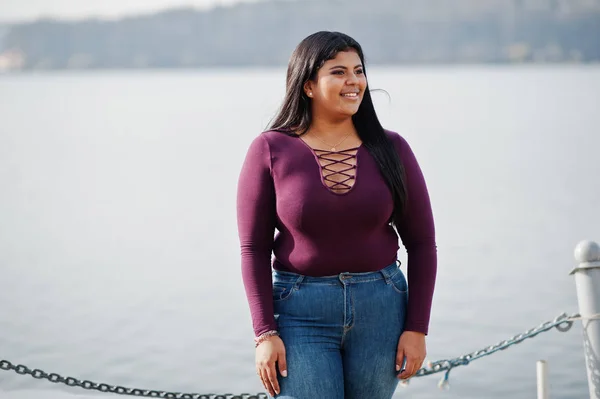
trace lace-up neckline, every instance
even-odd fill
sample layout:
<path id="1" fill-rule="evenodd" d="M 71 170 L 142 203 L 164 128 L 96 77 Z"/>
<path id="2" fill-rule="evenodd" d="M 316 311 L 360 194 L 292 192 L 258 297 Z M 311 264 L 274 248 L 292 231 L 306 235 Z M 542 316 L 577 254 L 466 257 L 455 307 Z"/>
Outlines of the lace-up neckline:
<path id="1" fill-rule="evenodd" d="M 312 147 L 303 140 L 299 138 L 305 146 L 309 148 L 313 154 L 319 166 L 321 179 L 322 184 L 331 192 L 335 194 L 348 194 L 356 184 L 357 168 L 357 155 L 361 145 L 346 149 L 334 151 L 318 149 Z"/>

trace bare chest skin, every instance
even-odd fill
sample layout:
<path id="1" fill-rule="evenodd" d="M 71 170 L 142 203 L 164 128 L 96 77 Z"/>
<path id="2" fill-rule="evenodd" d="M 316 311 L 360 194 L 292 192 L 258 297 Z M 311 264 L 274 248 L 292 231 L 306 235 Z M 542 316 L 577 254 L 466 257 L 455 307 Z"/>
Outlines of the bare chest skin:
<path id="1" fill-rule="evenodd" d="M 315 156 L 315 161 L 319 163 L 322 182 L 329 190 L 337 194 L 343 194 L 349 192 L 356 182 L 357 162 L 357 154 L 362 143 L 357 136 L 351 135 L 338 146 L 334 143 L 330 147 L 313 137 L 306 137 L 304 136 L 300 138 L 311 150 Z"/>

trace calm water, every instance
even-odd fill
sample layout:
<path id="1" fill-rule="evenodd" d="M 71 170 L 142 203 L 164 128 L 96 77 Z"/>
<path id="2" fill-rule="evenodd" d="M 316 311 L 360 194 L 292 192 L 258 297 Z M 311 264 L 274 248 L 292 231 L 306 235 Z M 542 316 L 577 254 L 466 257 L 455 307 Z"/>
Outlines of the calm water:
<path id="1" fill-rule="evenodd" d="M 0 76 L 0 358 L 57 373 L 111 384 L 161 390 L 193 392 L 262 392 L 254 372 L 251 324 L 239 272 L 239 253 L 235 220 L 235 193 L 238 172 L 249 142 L 267 125 L 283 94 L 283 69 L 218 71 L 63 73 Z M 390 94 L 373 94 L 384 126 L 402 133 L 415 150 L 430 187 L 438 232 L 439 272 L 428 345 L 430 360 L 454 357 L 493 344 L 563 313 L 577 312 L 574 280 L 568 273 L 574 265 L 573 248 L 582 239 L 600 240 L 600 71 L 599 67 L 533 68 L 458 68 L 428 69 L 371 68 L 371 87 L 384 89 Z M 548 360 L 552 398 L 585 398 L 587 391 L 580 326 L 566 333 L 553 331 L 451 372 L 451 389 L 443 393 L 435 387 L 441 375 L 416 379 L 406 388 L 398 388 L 398 398 L 424 399 L 445 398 L 525 399 L 535 397 L 535 361 Z M 85 391 L 0 371 L 0 397 L 8 399 L 67 399 L 88 397 Z"/>

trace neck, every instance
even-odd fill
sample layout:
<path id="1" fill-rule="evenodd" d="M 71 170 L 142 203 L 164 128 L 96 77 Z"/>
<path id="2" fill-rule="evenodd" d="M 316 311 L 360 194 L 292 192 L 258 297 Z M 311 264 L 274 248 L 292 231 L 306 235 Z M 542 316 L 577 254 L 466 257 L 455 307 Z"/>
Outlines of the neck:
<path id="1" fill-rule="evenodd" d="M 344 119 L 336 121 L 326 120 L 319 118 L 313 118 L 311 125 L 309 129 L 309 134 L 312 133 L 325 140 L 335 141 L 337 138 L 341 138 L 349 134 L 356 134 L 356 130 L 352 118 L 348 117 Z"/>

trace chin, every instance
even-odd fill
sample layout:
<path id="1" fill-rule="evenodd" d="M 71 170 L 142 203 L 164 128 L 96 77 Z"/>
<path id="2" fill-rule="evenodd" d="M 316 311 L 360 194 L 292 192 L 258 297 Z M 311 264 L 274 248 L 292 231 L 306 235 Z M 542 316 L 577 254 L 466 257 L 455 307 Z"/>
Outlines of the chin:
<path id="1" fill-rule="evenodd" d="M 352 116 L 356 114 L 358 112 L 359 108 L 360 107 L 358 107 L 351 109 L 347 109 L 341 110 L 341 113 L 347 116 Z"/>

